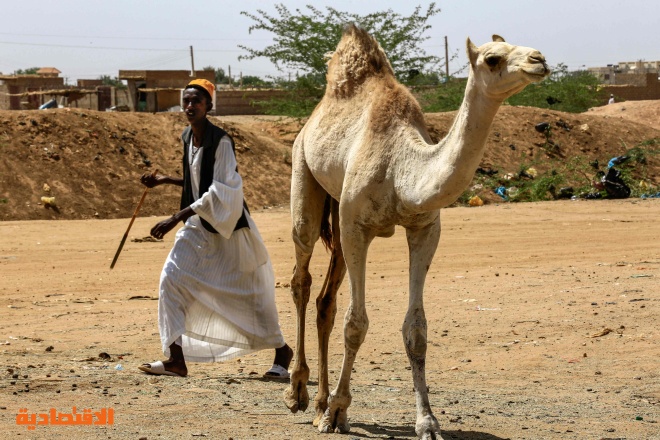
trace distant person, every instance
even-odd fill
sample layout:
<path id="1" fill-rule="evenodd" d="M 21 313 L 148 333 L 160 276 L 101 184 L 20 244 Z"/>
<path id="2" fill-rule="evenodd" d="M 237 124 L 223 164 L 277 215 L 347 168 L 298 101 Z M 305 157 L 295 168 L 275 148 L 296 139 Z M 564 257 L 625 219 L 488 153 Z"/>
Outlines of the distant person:
<path id="1" fill-rule="evenodd" d="M 608 104 L 612 104 L 615 103 L 615 99 L 613 94 L 611 94 L 609 100 L 608 99 Z"/>
<path id="2" fill-rule="evenodd" d="M 276 348 L 274 363 L 264 376 L 289 379 L 288 368 L 294 352 L 285 342 L 279 325 L 275 299 L 274 275 L 268 252 L 244 202 L 243 183 L 237 169 L 233 139 L 224 131 L 207 120 L 216 88 L 208 81 L 196 78 L 187 85 L 182 96 L 184 112 L 190 124 L 183 132 L 183 178 L 146 174 L 141 177 L 141 183 L 150 188 L 163 184 L 182 186 L 181 211 L 158 223 L 151 230 L 151 236 L 160 239 L 182 222 L 161 274 L 159 291 L 158 322 L 163 353 L 170 359 L 140 365 L 139 370 L 150 374 L 186 377 L 188 372 L 186 360 L 196 362 L 214 362 L 228 360 L 262 349 Z"/>

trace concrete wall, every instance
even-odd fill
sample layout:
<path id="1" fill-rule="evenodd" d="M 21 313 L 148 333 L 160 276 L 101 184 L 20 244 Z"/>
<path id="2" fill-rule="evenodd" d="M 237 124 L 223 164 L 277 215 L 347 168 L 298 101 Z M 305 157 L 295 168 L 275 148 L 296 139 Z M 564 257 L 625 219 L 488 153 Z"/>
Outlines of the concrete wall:
<path id="1" fill-rule="evenodd" d="M 78 87 L 64 86 L 64 78 L 54 77 L 27 76 L 7 76 L 0 78 L 0 110 L 14 110 L 35 109 L 54 98 L 59 105 L 66 107 L 79 108 L 103 111 L 110 107 L 117 105 L 127 105 L 128 99 L 128 91 L 108 86 L 96 85 L 98 80 L 80 80 Z M 77 90 L 93 91 L 95 93 L 76 94 Z M 36 92 L 54 91 L 58 93 L 52 94 Z M 21 95 L 27 92 L 34 93 L 23 96 Z"/>
<path id="2" fill-rule="evenodd" d="M 265 101 L 284 96 L 286 92 L 279 90 L 220 90 L 216 92 L 216 115 L 249 115 L 264 114 L 263 110 L 258 106 L 253 105 L 255 101 Z"/>
<path id="3" fill-rule="evenodd" d="M 633 84 L 619 85 L 611 85 L 603 86 L 603 90 L 607 97 L 605 100 L 606 102 L 610 94 L 614 94 L 615 100 L 656 100 L 660 99 L 660 83 L 657 73 L 648 73 L 644 75 L 636 74 L 629 74 L 627 75 L 634 78 Z"/>
<path id="4" fill-rule="evenodd" d="M 18 76 L 7 76 L 0 78 L 0 109 L 11 110 L 15 110 L 37 108 L 42 104 L 52 98 L 42 95 L 38 95 L 16 96 L 26 92 L 38 92 L 42 90 L 60 89 L 64 89 L 64 79 L 57 77 L 45 77 L 34 75 L 20 75 Z"/>

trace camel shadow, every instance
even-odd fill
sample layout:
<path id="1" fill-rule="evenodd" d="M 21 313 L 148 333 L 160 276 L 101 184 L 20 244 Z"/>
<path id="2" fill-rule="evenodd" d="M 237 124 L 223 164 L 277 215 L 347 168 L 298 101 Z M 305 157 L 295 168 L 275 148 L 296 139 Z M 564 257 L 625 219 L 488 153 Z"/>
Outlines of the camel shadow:
<path id="1" fill-rule="evenodd" d="M 456 430 L 457 431 L 447 431 L 443 430 L 442 435 L 445 440 L 511 440 L 508 438 L 504 438 L 493 435 L 485 432 Z"/>
<path id="2" fill-rule="evenodd" d="M 378 437 L 393 438 L 417 438 L 414 427 L 410 425 L 378 425 L 358 423 L 351 423 L 352 428 L 359 428 L 369 433 L 368 435 L 351 432 L 351 438 L 367 438 L 373 435 Z M 442 430 L 441 434 L 443 440 L 508 440 L 510 439 L 500 437 L 484 432 L 456 430 Z"/>

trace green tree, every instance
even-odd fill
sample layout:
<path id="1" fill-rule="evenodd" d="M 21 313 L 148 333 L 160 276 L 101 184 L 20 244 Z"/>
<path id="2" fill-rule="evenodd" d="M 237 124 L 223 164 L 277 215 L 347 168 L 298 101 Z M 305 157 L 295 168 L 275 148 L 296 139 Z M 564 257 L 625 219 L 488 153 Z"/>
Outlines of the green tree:
<path id="1" fill-rule="evenodd" d="M 215 74 L 215 84 L 227 84 L 229 80 L 228 76 L 226 74 L 224 69 L 222 68 L 216 68 L 212 66 L 207 66 L 202 69 L 204 71 L 213 71 Z"/>
<path id="2" fill-rule="evenodd" d="M 37 72 L 40 68 L 38 67 L 30 67 L 32 68 L 20 69 L 16 70 L 14 73 L 14 75 L 21 75 L 36 74 Z"/>
<path id="3" fill-rule="evenodd" d="M 399 80 L 404 81 L 412 69 L 422 71 L 438 64 L 441 58 L 427 54 L 420 45 L 431 37 L 423 35 L 432 27 L 426 21 L 441 11 L 432 2 L 423 13 L 421 6 L 416 7 L 412 15 L 406 17 L 391 10 L 373 13 L 363 16 L 340 11 L 327 6 L 325 12 L 307 4 L 308 14 L 297 8 L 293 14 L 284 4 L 276 4 L 275 8 L 279 16 L 270 15 L 262 10 L 257 10 L 257 15 L 242 10 L 241 14 L 253 19 L 256 23 L 249 27 L 249 31 L 264 30 L 274 34 L 275 43 L 263 49 L 255 49 L 240 45 L 248 54 L 239 56 L 239 60 L 266 57 L 281 71 L 285 69 L 299 71 L 303 74 L 318 74 L 324 81 L 326 69 L 326 54 L 334 50 L 341 37 L 344 26 L 349 23 L 356 23 L 374 36 L 379 42 L 385 51 Z"/>
<path id="4" fill-rule="evenodd" d="M 263 79 L 257 76 L 247 75 L 244 75 L 241 80 L 243 87 L 252 87 L 261 88 L 272 87 L 272 82 Z"/>
<path id="5" fill-rule="evenodd" d="M 103 85 L 112 86 L 113 86 L 119 89 L 126 89 L 127 87 L 123 82 L 116 77 L 112 77 L 108 75 L 103 75 L 98 78 L 102 81 Z"/>

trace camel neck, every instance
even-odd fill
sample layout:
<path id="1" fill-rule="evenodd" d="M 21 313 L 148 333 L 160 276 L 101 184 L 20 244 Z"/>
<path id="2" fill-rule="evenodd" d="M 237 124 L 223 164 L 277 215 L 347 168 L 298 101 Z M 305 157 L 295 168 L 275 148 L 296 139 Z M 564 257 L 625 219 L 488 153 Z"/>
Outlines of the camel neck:
<path id="1" fill-rule="evenodd" d="M 487 97 L 480 93 L 471 75 L 466 88 L 464 100 L 446 137 L 433 147 L 426 150 L 419 167 L 414 167 L 416 176 L 427 176 L 415 185 L 416 193 L 414 197 L 416 209 L 427 211 L 438 209 L 449 205 L 457 199 L 469 184 L 482 158 L 485 148 L 486 141 L 495 115 L 501 104 L 501 101 Z"/>
<path id="2" fill-rule="evenodd" d="M 496 113 L 501 105 L 501 101 L 490 98 L 479 92 L 471 76 L 466 87 L 465 96 L 450 130 L 445 139 L 441 142 L 443 150 L 440 155 L 443 161 L 447 161 L 455 169 L 472 174 L 476 169 L 483 155 L 486 141 Z"/>

